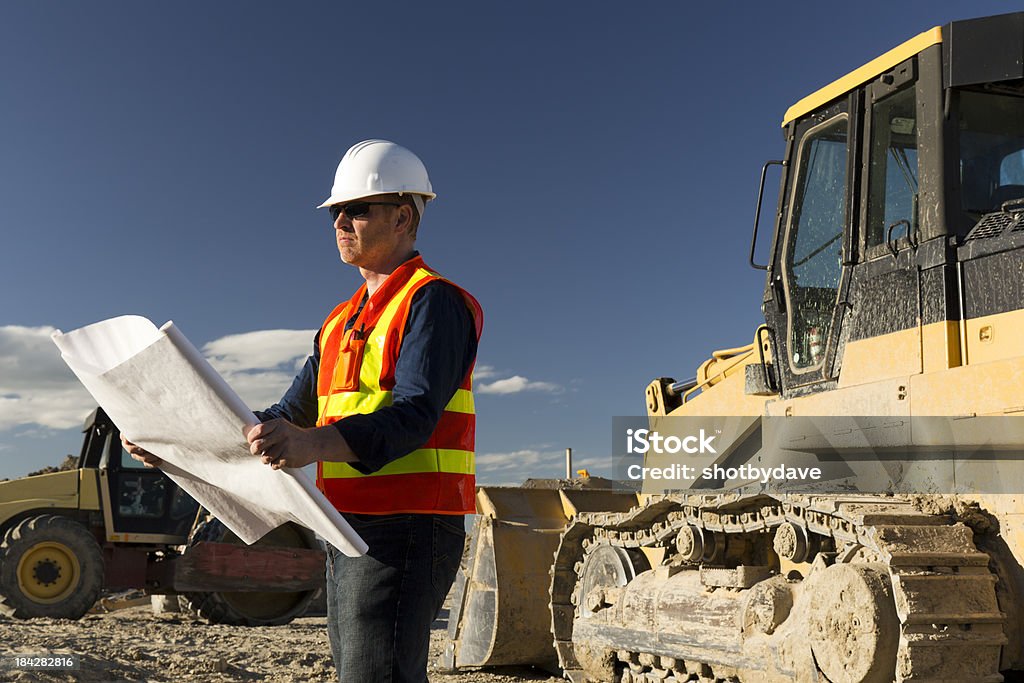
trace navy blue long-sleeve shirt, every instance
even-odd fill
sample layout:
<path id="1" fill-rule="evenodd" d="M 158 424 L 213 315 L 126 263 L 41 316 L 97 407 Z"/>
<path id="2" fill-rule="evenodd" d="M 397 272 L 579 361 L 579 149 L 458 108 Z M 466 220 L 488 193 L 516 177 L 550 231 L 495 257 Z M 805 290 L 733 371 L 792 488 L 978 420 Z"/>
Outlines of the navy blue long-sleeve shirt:
<path id="1" fill-rule="evenodd" d="M 352 415 L 333 423 L 360 460 L 349 464 L 362 473 L 369 474 L 422 446 L 433 432 L 444 408 L 461 384 L 476 357 L 477 343 L 473 318 L 460 293 L 444 281 L 434 281 L 420 288 L 413 297 L 395 369 L 395 384 L 392 390 L 392 404 L 369 414 Z M 301 427 L 314 427 L 318 416 L 317 385 L 320 357 L 319 330 L 313 341 L 313 352 L 279 403 L 255 415 L 263 421 L 282 417 Z M 345 329 L 350 329 L 358 314 L 358 310 L 346 323 Z"/>

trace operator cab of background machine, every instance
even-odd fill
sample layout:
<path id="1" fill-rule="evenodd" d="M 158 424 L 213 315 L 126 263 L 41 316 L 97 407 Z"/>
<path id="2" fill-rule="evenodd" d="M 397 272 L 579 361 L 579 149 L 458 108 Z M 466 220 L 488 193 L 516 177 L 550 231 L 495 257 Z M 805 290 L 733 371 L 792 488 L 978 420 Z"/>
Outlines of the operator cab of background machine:
<path id="1" fill-rule="evenodd" d="M 98 469 L 100 494 L 104 499 L 105 526 L 111 540 L 151 541 L 161 543 L 186 541 L 199 509 L 199 504 L 158 468 L 150 468 L 132 458 L 122 446 L 118 429 L 100 407 L 86 419 L 83 431 L 86 435 L 77 467 Z"/>

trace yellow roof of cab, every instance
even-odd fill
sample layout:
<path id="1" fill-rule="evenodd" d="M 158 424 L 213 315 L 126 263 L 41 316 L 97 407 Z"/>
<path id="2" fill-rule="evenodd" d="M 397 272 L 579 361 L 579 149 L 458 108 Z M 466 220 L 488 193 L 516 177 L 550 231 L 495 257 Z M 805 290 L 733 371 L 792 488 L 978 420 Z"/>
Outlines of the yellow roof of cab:
<path id="1" fill-rule="evenodd" d="M 942 42 L 941 27 L 935 27 L 916 36 L 824 87 L 800 100 L 786 111 L 782 124 L 783 126 L 836 98 L 865 83 L 932 45 Z"/>

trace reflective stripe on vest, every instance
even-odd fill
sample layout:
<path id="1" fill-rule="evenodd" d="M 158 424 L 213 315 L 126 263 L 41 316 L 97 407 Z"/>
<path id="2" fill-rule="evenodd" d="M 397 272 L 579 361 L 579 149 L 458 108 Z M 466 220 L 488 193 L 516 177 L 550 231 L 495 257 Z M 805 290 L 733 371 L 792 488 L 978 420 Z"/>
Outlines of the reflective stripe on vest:
<path id="1" fill-rule="evenodd" d="M 476 419 L 469 375 L 447 404 L 430 439 L 416 450 L 366 476 L 346 463 L 321 462 L 318 466 L 318 486 L 339 511 L 376 514 L 407 512 L 463 514 L 475 512 L 474 443 Z M 327 425 L 353 414 L 368 414 L 392 404 L 395 367 L 412 298 L 419 288 L 442 277 L 429 270 L 418 256 L 397 269 L 367 301 L 350 330 L 345 330 L 347 321 L 354 316 L 365 293 L 365 284 L 349 301 L 338 306 L 326 320 L 320 334 L 321 365 L 318 380 L 318 425 Z M 477 301 L 454 284 L 472 312 L 478 340 L 483 315 Z"/>

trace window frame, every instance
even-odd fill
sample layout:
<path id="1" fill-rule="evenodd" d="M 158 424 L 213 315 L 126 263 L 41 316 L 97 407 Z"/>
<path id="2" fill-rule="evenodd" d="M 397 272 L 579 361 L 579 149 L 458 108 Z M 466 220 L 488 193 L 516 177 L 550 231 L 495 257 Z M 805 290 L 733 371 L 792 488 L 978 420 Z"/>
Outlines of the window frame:
<path id="1" fill-rule="evenodd" d="M 880 94 L 873 92 L 866 108 L 869 122 L 864 137 L 865 141 L 864 164 L 864 203 L 860 234 L 858 241 L 863 261 L 868 261 L 892 254 L 886 235 L 888 228 L 884 219 L 884 209 L 881 241 L 876 244 L 869 244 L 871 233 L 871 217 L 872 195 L 875 180 L 872 171 L 876 125 L 876 106 L 905 93 L 912 93 L 915 114 L 914 123 L 916 175 L 918 201 L 911 204 L 916 214 L 910 220 L 912 230 L 907 230 L 905 235 L 896 238 L 893 242 L 901 248 L 905 248 L 921 229 L 921 218 L 919 204 L 922 187 L 920 151 L 921 145 L 921 128 L 918 111 L 919 94 L 916 85 L 916 80 L 905 80 L 897 87 L 887 85 L 887 92 Z M 889 201 L 888 186 L 889 155 L 892 145 L 887 145 L 885 149 L 886 159 L 886 173 L 882 183 L 886 190 L 885 201 Z"/>
<path id="2" fill-rule="evenodd" d="M 790 373 L 795 377 L 817 373 L 821 373 L 834 345 L 836 313 L 843 289 L 843 265 L 846 258 L 841 258 L 836 293 L 831 314 L 828 332 L 823 338 L 823 346 L 819 361 L 813 365 L 798 368 L 793 361 L 794 340 L 793 336 L 794 298 L 790 288 L 791 265 L 789 255 L 791 242 L 799 226 L 794 226 L 797 194 L 801 189 L 804 156 L 808 148 L 808 142 L 813 141 L 817 132 L 833 125 L 841 119 L 846 121 L 846 151 L 845 155 L 846 175 L 843 187 L 843 216 L 840 239 L 840 254 L 844 252 L 846 244 L 844 237 L 848 229 L 850 217 L 850 182 L 853 171 L 853 146 L 855 138 L 852 126 L 854 120 L 849 111 L 840 111 L 806 130 L 800 138 L 794 164 L 793 178 L 788 203 L 785 237 L 783 241 L 780 261 L 786 313 L 786 360 Z M 801 194 L 801 210 L 803 198 Z"/>

